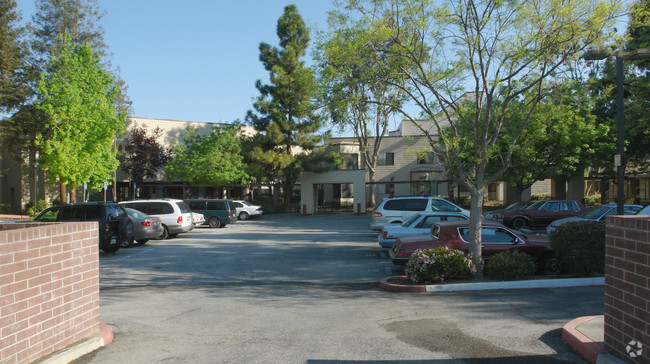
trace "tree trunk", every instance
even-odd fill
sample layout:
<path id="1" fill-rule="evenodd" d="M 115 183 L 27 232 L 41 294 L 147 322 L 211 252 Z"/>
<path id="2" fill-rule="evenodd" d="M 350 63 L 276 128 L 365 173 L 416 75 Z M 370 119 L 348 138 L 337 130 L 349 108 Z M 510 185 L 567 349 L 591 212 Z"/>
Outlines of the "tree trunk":
<path id="1" fill-rule="evenodd" d="M 472 259 L 477 269 L 476 279 L 481 279 L 483 276 L 483 263 L 481 247 L 481 239 L 482 213 L 483 200 L 485 192 L 484 188 L 476 190 L 472 189 L 471 193 L 470 210 L 470 252 L 472 256 Z"/>
<path id="2" fill-rule="evenodd" d="M 77 202 L 76 195 L 76 187 L 71 187 L 69 188 L 70 196 L 70 203 L 75 203 Z"/>
<path id="3" fill-rule="evenodd" d="M 291 201 L 292 191 L 293 184 L 290 178 L 287 178 L 285 181 L 284 202 L 284 208 L 285 212 L 290 212 L 292 211 L 291 207 L 292 207 Z"/>
<path id="4" fill-rule="evenodd" d="M 600 182 L 601 203 L 601 204 L 605 204 L 609 203 L 609 198 L 608 194 L 609 190 L 609 180 L 607 179 L 601 179 Z"/>
<path id="5" fill-rule="evenodd" d="M 277 208 L 278 207 L 279 207 L 279 189 L 280 184 L 279 183 L 275 183 L 272 185 L 273 191 L 273 206 Z"/>
<path id="6" fill-rule="evenodd" d="M 64 184 L 60 184 L 60 202 L 63 203 L 67 203 L 68 201 L 67 196 L 67 192 L 66 185 Z"/>
<path id="7" fill-rule="evenodd" d="M 368 202 L 369 206 L 374 208 L 375 207 L 376 199 L 376 186 L 374 182 L 375 182 L 375 175 L 374 171 L 370 170 L 368 174 L 369 176 L 369 180 L 370 184 L 368 186 Z"/>

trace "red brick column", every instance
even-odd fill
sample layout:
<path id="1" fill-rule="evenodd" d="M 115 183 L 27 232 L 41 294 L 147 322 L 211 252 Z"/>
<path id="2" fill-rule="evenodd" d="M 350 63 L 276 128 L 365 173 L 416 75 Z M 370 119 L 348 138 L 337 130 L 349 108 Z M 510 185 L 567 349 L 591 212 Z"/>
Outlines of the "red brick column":
<path id="1" fill-rule="evenodd" d="M 66 347 L 78 341 L 96 336 L 100 331 L 99 297 L 98 222 L 76 222 L 72 223 L 54 223 L 0 224 L 0 363 L 28 363 Z"/>
<path id="2" fill-rule="evenodd" d="M 650 218 L 635 216 L 612 216 L 607 218 L 605 296 L 605 344 L 608 352 L 628 362 L 643 363 L 650 362 L 649 350 L 650 308 Z"/>

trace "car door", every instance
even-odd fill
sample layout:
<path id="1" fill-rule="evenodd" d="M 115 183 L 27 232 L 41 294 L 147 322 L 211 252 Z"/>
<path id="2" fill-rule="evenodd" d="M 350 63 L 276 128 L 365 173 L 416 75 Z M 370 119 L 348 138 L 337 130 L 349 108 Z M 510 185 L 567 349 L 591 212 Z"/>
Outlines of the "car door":
<path id="1" fill-rule="evenodd" d="M 545 226 L 549 224 L 554 220 L 558 219 L 559 201 L 548 201 L 543 204 L 539 209 L 533 212 L 531 219 L 532 224 L 538 226 L 543 225 Z"/>
<path id="2" fill-rule="evenodd" d="M 413 215 L 418 212 L 422 212 L 426 210 L 429 202 L 429 200 L 424 198 L 410 198 L 402 200 L 401 222 L 404 221 Z"/>

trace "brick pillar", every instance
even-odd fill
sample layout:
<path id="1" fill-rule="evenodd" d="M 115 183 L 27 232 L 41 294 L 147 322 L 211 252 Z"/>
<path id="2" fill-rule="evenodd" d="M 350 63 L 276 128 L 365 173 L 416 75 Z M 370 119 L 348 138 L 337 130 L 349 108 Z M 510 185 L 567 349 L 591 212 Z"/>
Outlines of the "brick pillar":
<path id="1" fill-rule="evenodd" d="M 606 256 L 605 279 L 605 344 L 607 351 L 629 363 L 650 363 L 650 284 L 650 219 L 633 216 L 611 216 L 607 218 Z"/>

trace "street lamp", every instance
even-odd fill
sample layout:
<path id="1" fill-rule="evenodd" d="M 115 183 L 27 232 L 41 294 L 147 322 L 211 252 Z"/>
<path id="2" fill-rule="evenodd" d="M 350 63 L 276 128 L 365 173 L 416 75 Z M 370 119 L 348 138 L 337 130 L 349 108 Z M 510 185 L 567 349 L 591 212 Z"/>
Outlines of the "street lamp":
<path id="1" fill-rule="evenodd" d="M 624 178 L 626 162 L 624 151 L 624 94 L 623 71 L 623 59 L 635 60 L 642 59 L 650 59 L 650 49 L 644 49 L 629 51 L 618 51 L 614 52 L 606 50 L 590 50 L 585 53 L 582 58 L 586 60 L 601 60 L 611 56 L 616 57 L 617 109 L 617 154 L 615 157 L 615 165 L 617 169 L 617 215 L 624 215 Z"/>

